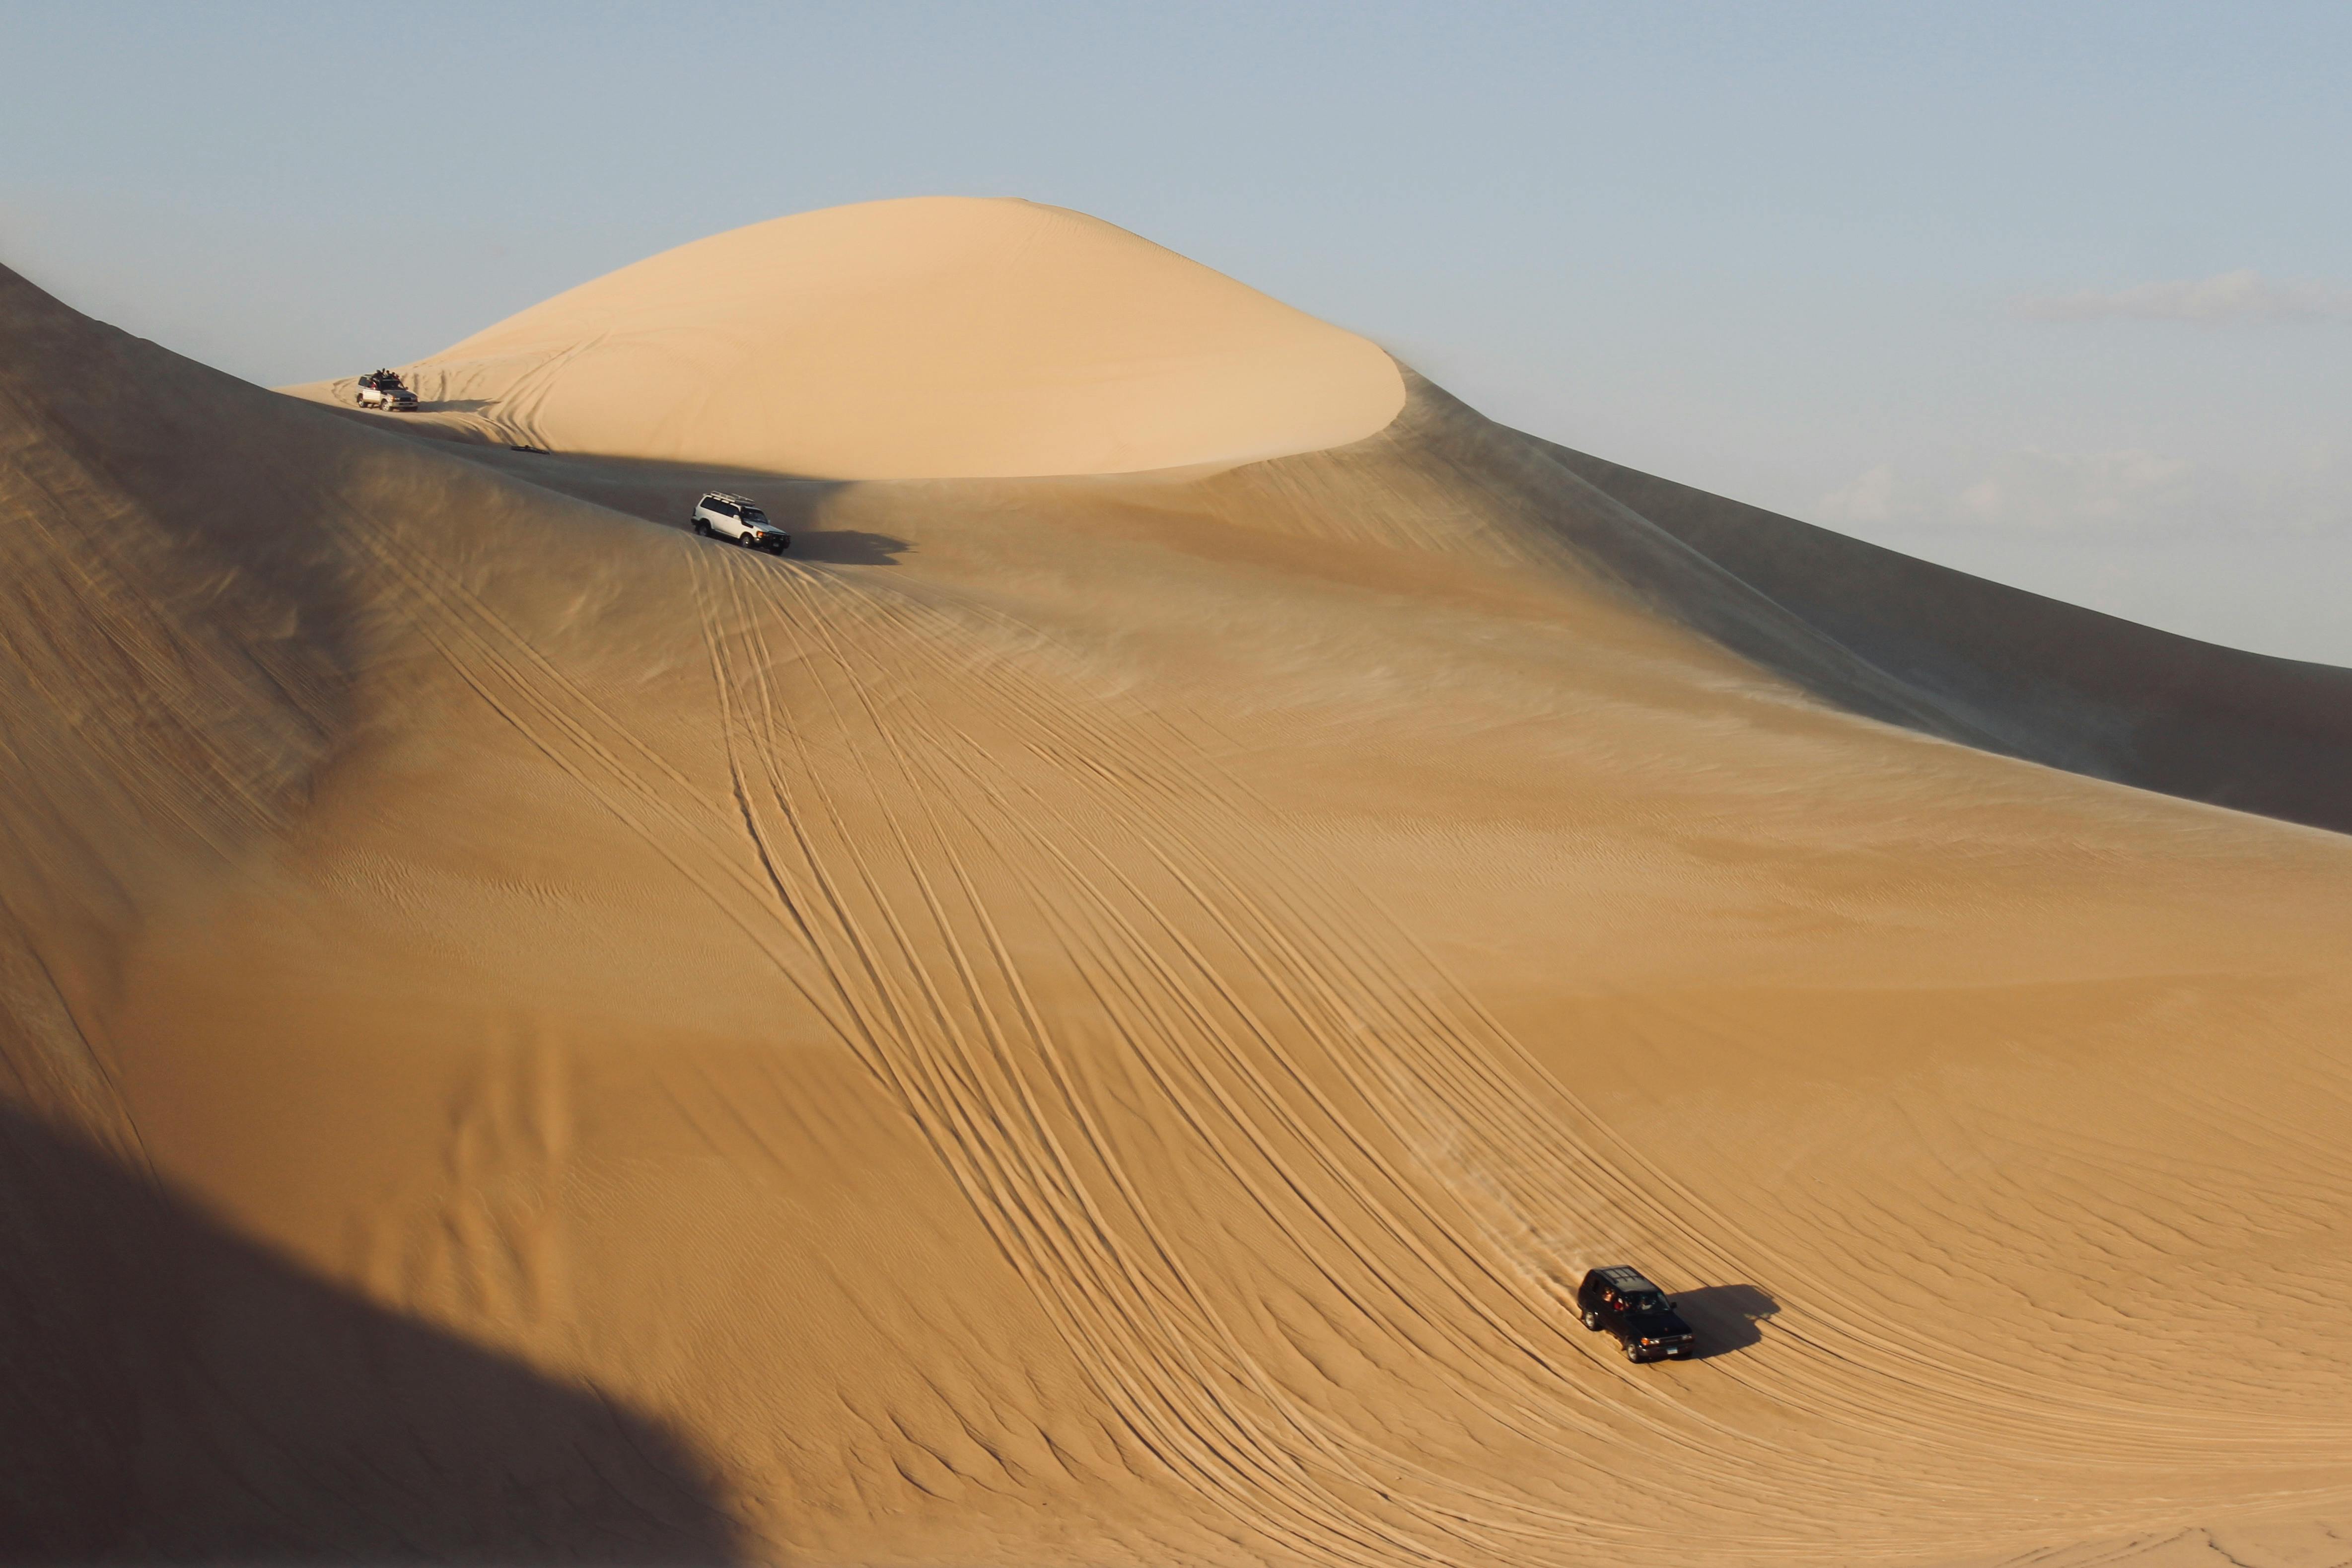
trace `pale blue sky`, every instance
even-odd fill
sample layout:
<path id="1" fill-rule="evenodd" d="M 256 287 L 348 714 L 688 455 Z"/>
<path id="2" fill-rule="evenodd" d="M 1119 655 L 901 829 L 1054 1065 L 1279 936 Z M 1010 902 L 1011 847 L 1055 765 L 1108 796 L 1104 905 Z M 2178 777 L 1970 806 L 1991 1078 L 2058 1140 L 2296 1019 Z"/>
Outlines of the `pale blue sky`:
<path id="1" fill-rule="evenodd" d="M 914 193 L 1021 195 L 1096 213 L 1374 338 L 1496 417 L 1570 444 L 2021 585 L 2216 641 L 2352 665 L 2352 5 L 33 5 L 0 0 L 0 258 L 80 308 L 246 377 L 279 384 L 421 356 L 558 289 L 677 243 L 792 211 Z"/>

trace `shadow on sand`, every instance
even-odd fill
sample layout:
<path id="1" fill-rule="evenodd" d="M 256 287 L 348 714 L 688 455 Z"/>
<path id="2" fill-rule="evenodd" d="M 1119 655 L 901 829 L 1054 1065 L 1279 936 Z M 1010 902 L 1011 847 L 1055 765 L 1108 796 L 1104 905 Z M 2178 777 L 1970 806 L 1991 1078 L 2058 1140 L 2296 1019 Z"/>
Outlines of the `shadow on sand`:
<path id="1" fill-rule="evenodd" d="M 887 535 L 852 530 L 793 531 L 790 547 L 783 558 L 799 562 L 840 564 L 894 564 L 899 556 L 913 548 L 908 542 Z"/>
<path id="2" fill-rule="evenodd" d="M 518 1362 L 380 1308 L 227 1230 L 195 1206 L 81 1141 L 0 1105 L 0 1562 L 69 1563 L 110 1560 L 317 1563 L 421 1561 L 714 1564 L 742 1561 L 743 1547 L 709 1469 L 677 1436 L 585 1385 L 555 1382 Z"/>
<path id="3" fill-rule="evenodd" d="M 907 540 L 863 531 L 817 527 L 830 500 L 855 482 L 746 469 L 713 464 L 572 453 L 488 442 L 433 426 L 400 426 L 372 416 L 373 427 L 402 430 L 446 453 L 473 461 L 528 483 L 669 528 L 685 531 L 698 498 L 712 489 L 743 495 L 761 506 L 793 537 L 787 559 L 832 564 L 889 565 L 916 547 Z M 436 409 L 462 409 L 461 402 L 429 405 Z"/>
<path id="4" fill-rule="evenodd" d="M 1675 1293 L 1676 1310 L 1696 1334 L 1696 1352 L 1691 1359 L 1703 1360 L 1751 1347 L 1760 1342 L 1759 1322 L 1779 1313 L 1779 1305 L 1769 1294 L 1753 1285 L 1735 1284 L 1698 1288 Z"/>

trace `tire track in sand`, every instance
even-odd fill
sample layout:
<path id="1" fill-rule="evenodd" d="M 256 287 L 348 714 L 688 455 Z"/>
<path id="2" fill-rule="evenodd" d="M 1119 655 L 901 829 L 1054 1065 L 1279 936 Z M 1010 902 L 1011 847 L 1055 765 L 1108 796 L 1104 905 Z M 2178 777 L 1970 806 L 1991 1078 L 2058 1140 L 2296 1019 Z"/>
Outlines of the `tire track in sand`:
<path id="1" fill-rule="evenodd" d="M 1570 1485 L 1514 1496 L 1299 1394 L 1264 1355 L 1263 1310 L 1218 1296 L 1217 1270 L 1115 1126 L 1118 1095 L 1035 985 L 1080 986 L 1148 1088 L 1176 1110 L 1196 1171 L 1234 1190 L 1355 1321 L 1372 1326 L 1423 1402 L 1582 1465 L 1614 1438 L 1678 1448 L 1696 1460 L 1739 1449 L 1741 1432 L 1688 1409 L 1667 1387 L 1627 1378 L 1565 1334 L 1550 1259 L 1528 1255 L 1564 1208 L 1593 1215 L 1612 1247 L 1665 1238 L 1695 1272 L 1772 1258 L 1621 1145 L 1341 875 L 1301 861 L 1164 715 L 1119 710 L 1076 683 L 1051 684 L 1037 639 L 825 574 L 698 552 L 691 556 L 733 796 L 722 810 L 457 582 L 411 574 L 431 638 L 488 703 L 667 859 L 731 920 L 903 1102 L 1132 1436 L 1167 1474 L 1276 1551 L 1323 1562 L 1529 1560 L 1549 1543 L 1654 1550 L 1664 1533 L 1639 1522 L 1653 1504 L 1764 1557 L 1805 1556 L 1811 1535 L 1771 1509 L 1769 1463 L 1701 1500 L 1663 1490 L 1596 1514 Z M 1739 1380 L 1872 1436 L 1974 1456 L 1984 1439 L 1934 1433 L 1938 1402 L 1982 1423 L 2017 1392 L 1975 1368 L 1927 1365 L 1827 1320 L 1786 1375 L 1741 1367 Z M 2032 1517 L 1975 1486 L 1928 1500 L 1857 1464 L 1854 1492 L 1892 1510 L 1930 1503 L 1983 1528 Z M 2017 1400 L 2011 1432 L 2042 1454 L 2080 1438 L 2053 1432 L 2051 1401 Z M 1924 1379 L 1914 1419 L 1886 1422 L 1884 1378 Z M 2076 1409 L 2124 1437 L 2147 1410 Z M 810 750 L 816 712 L 834 752 Z M 924 690 L 953 693 L 957 710 L 940 712 Z"/>

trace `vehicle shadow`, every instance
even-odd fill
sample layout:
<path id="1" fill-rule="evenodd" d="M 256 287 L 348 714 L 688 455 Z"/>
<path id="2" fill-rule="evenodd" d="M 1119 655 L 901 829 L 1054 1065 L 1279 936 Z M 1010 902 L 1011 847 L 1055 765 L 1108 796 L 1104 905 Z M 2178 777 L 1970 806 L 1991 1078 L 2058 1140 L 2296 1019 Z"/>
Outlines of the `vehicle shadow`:
<path id="1" fill-rule="evenodd" d="M 790 547 L 777 558 L 807 563 L 819 563 L 833 564 L 895 564 L 899 556 L 915 548 L 909 542 L 888 535 L 856 530 L 824 530 L 806 531 L 793 530 Z M 717 538 L 712 542 L 725 546 L 732 542 Z M 687 525 L 674 525 L 684 531 Z"/>
<path id="2" fill-rule="evenodd" d="M 510 1357 L 374 1303 L 277 1251 L 239 1236 L 124 1156 L 0 1103 L 0 1563 L 181 1562 L 725 1564 L 749 1560 L 714 1468 L 666 1425 L 582 1381 L 557 1381 Z"/>
<path id="3" fill-rule="evenodd" d="M 494 399 L 459 398 L 433 401 L 419 401 L 418 412 L 445 412 L 471 414 L 494 405 Z"/>
<path id="4" fill-rule="evenodd" d="M 887 535 L 855 530 L 826 530 L 793 533 L 786 559 L 841 564 L 891 564 L 913 547 L 908 542 Z"/>
<path id="5" fill-rule="evenodd" d="M 1762 1340 L 1758 1324 L 1780 1312 L 1778 1301 L 1761 1289 L 1744 1283 L 1697 1288 L 1675 1293 L 1676 1310 L 1696 1334 L 1695 1360 L 1703 1360 L 1752 1347 Z"/>

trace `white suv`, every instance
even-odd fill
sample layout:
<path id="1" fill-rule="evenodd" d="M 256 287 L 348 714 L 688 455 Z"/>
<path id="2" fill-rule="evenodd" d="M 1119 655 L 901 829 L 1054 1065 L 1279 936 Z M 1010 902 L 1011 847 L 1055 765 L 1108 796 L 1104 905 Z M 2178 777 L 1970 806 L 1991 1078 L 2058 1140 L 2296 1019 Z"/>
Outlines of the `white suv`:
<path id="1" fill-rule="evenodd" d="M 419 406 L 417 396 L 404 385 L 399 376 L 386 369 L 362 375 L 358 382 L 355 401 L 359 407 L 395 412 L 415 412 Z"/>
<path id="2" fill-rule="evenodd" d="M 721 492 L 706 493 L 696 506 L 690 521 L 693 531 L 699 535 L 730 539 L 747 548 L 765 549 L 781 554 L 790 544 L 789 535 L 774 526 L 757 504 L 743 497 Z"/>

